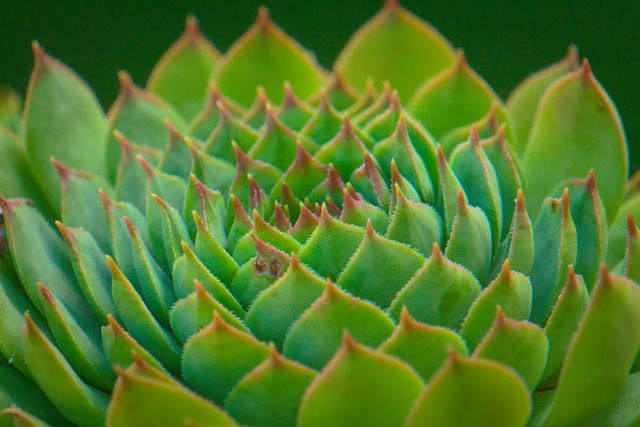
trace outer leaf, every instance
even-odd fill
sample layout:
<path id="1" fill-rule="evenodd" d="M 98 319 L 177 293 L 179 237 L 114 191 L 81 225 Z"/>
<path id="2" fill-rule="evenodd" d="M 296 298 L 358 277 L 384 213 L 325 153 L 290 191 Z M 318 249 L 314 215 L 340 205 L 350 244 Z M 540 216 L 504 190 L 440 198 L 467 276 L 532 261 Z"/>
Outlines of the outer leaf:
<path id="1" fill-rule="evenodd" d="M 623 277 L 611 275 L 603 266 L 600 279 L 594 290 L 580 327 L 573 340 L 563 367 L 556 393 L 553 408 L 544 426 L 581 425 L 613 403 L 621 390 L 626 377 L 640 347 L 640 287 L 635 283 Z"/>
<path id="2" fill-rule="evenodd" d="M 192 119 L 203 108 L 208 97 L 208 86 L 209 80 L 218 61 L 219 53 L 200 33 L 196 19 L 191 16 L 187 18 L 185 33 L 170 48 L 163 56 L 155 67 L 150 76 L 147 85 L 150 92 L 163 98 L 176 108 L 181 115 L 187 119 Z"/>
<path id="3" fill-rule="evenodd" d="M 355 342 L 346 332 L 342 345 L 331 361 L 310 386 L 301 405 L 298 421 L 300 427 L 326 426 L 347 427 L 394 426 L 402 424 L 415 400 L 424 388 L 420 379 L 414 371 L 397 359 L 381 354 Z"/>
<path id="4" fill-rule="evenodd" d="M 525 149 L 530 132 L 539 103 L 547 88 L 553 84 L 556 80 L 579 67 L 579 58 L 577 50 L 574 46 L 570 46 L 569 50 L 566 56 L 563 60 L 533 74 L 523 81 L 511 94 L 507 103 L 517 135 L 517 144 L 515 147 L 518 153 L 523 153 Z"/>
<path id="5" fill-rule="evenodd" d="M 182 375 L 192 386 L 206 397 L 218 403 L 223 403 L 228 394 L 239 381 L 243 377 L 267 358 L 269 354 L 267 346 L 247 333 L 241 332 L 225 323 L 216 312 L 212 323 L 191 337 L 184 346 Z"/>
<path id="6" fill-rule="evenodd" d="M 283 84 L 287 80 L 296 94 L 303 99 L 320 89 L 323 79 L 322 73 L 316 61 L 299 45 L 272 22 L 266 9 L 261 8 L 256 23 L 228 51 L 216 71 L 216 80 L 223 93 L 240 104 L 248 107 L 253 100 L 256 87 L 262 86 L 273 101 L 280 105 L 284 95 Z"/>
<path id="7" fill-rule="evenodd" d="M 105 174 L 106 170 L 104 161 L 106 128 L 103 112 L 95 96 L 81 79 L 63 64 L 45 54 L 39 44 L 33 43 L 35 62 L 27 93 L 24 117 L 25 121 L 25 139 L 28 154 L 38 181 L 42 188 L 47 188 L 46 196 L 53 207 L 59 206 L 60 198 L 57 175 L 49 160 L 53 156 L 71 167 L 89 170 L 100 176 Z"/>
<path id="8" fill-rule="evenodd" d="M 519 374 L 532 393 L 534 391 L 543 373 L 547 359 L 547 355 L 549 348 L 549 343 L 542 329 L 533 323 L 508 319 L 500 307 L 498 307 L 493 325 L 474 352 L 473 357 L 478 358 L 491 359 L 511 368 Z"/>
<path id="9" fill-rule="evenodd" d="M 561 78 L 548 89 L 540 102 L 532 127 L 523 162 L 529 211 L 535 217 L 539 211 L 543 201 L 558 184 L 569 178 L 586 176 L 590 169 L 594 170 L 602 188 L 607 188 L 602 198 L 608 217 L 612 218 L 622 201 L 628 170 L 628 159 L 626 139 L 616 108 L 593 74 L 587 61 L 585 59 L 582 69 Z"/>
<path id="10" fill-rule="evenodd" d="M 447 358 L 449 351 L 453 350 L 462 355 L 467 356 L 468 352 L 465 344 L 461 337 L 449 329 L 420 323 L 411 318 L 408 310 L 403 307 L 398 326 L 392 335 L 377 349 L 384 353 L 398 358 L 404 361 L 415 369 L 424 381 L 428 381 L 433 375 L 440 368 Z"/>
<path id="11" fill-rule="evenodd" d="M 453 61 L 453 50 L 449 43 L 433 28 L 400 6 L 394 1 L 389 1 L 383 10 L 367 23 L 353 36 L 340 55 L 334 67 L 343 75 L 346 82 L 358 90 L 364 91 L 367 79 L 372 78 L 379 89 L 386 80 L 395 88 L 397 88 L 402 99 L 407 100 L 423 82 L 449 66 Z"/>
<path id="12" fill-rule="evenodd" d="M 220 427 L 235 426 L 235 422 L 220 409 L 205 399 L 197 395 L 173 379 L 138 359 L 135 365 L 126 371 L 119 369 L 119 376 L 109 408 L 106 426 L 111 427 L 134 427 L 148 425 L 183 426 L 189 420 L 207 426 L 211 425 Z M 146 402 L 142 406 L 139 402 Z"/>
<path id="13" fill-rule="evenodd" d="M 425 83 L 412 98 L 409 107 L 410 112 L 429 129 L 435 138 L 439 138 L 455 128 L 480 120 L 489 110 L 493 102 L 499 100 L 497 96 L 485 81 L 468 66 L 464 54 L 460 51 L 457 55 L 456 62 L 447 69 Z"/>
<path id="14" fill-rule="evenodd" d="M 36 382 L 54 404 L 71 422 L 82 426 L 103 426 L 109 397 L 104 393 L 85 384 L 72 369 L 62 355 L 37 327 L 31 320 L 30 316 L 25 314 L 26 324 L 22 333 L 22 340 L 26 362 L 29 366 Z"/>
<path id="15" fill-rule="evenodd" d="M 322 368 L 332 357 L 339 347 L 344 329 L 367 345 L 378 346 L 393 332 L 394 326 L 390 318 L 381 310 L 372 304 L 349 295 L 340 290 L 328 280 L 324 293 L 302 316 L 291 328 L 284 343 L 284 355 L 316 369 Z"/>
<path id="16" fill-rule="evenodd" d="M 443 427 L 473 426 L 478 427 L 523 427 L 527 421 L 531 407 L 528 391 L 525 384 L 513 371 L 493 361 L 463 358 L 451 351 L 451 356 L 447 363 L 435 376 L 415 404 L 405 426 L 410 427 L 428 426 Z"/>
<path id="17" fill-rule="evenodd" d="M 292 427 L 296 426 L 296 420 L 300 403 L 308 387 L 317 376 L 313 370 L 283 358 L 277 352 L 274 347 L 271 347 L 269 359 L 264 362 L 243 378 L 240 382 L 231 392 L 225 403 L 225 410 L 237 420 L 245 425 L 260 426 L 271 426 Z"/>

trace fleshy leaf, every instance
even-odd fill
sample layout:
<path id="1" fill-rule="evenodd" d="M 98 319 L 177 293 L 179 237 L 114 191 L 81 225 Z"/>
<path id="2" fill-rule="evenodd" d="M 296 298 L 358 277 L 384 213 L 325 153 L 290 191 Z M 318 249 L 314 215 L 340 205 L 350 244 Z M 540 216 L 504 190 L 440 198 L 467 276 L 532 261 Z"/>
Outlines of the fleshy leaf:
<path id="1" fill-rule="evenodd" d="M 267 346 L 247 333 L 241 332 L 227 324 L 216 312 L 212 323 L 195 334 L 186 342 L 184 348 L 182 373 L 185 380 L 206 397 L 218 403 L 222 403 L 232 389 L 241 379 L 269 356 L 269 350 Z"/>
<path id="2" fill-rule="evenodd" d="M 449 159 L 450 166 L 464 190 L 470 204 L 481 209 L 486 215 L 491 227 L 491 237 L 494 252 L 501 240 L 503 223 L 502 206 L 498 177 L 482 146 L 481 146 L 477 128 L 473 127 L 468 142 L 458 146 L 451 155 Z"/>
<path id="3" fill-rule="evenodd" d="M 481 287 L 476 278 L 469 271 L 444 257 L 437 244 L 433 244 L 431 255 L 424 265 L 399 292 L 389 308 L 391 316 L 396 319 L 401 319 L 402 308 L 406 308 L 416 320 L 431 325 L 439 325 L 459 329 L 470 307 L 481 291 Z"/>
<path id="4" fill-rule="evenodd" d="M 168 101 L 185 119 L 190 120 L 203 108 L 208 96 L 208 82 L 218 61 L 219 52 L 201 35 L 196 18 L 189 16 L 186 22 L 186 28 L 182 36 L 173 44 L 156 65 L 149 78 L 147 85 L 150 92 Z"/>
<path id="5" fill-rule="evenodd" d="M 489 110 L 493 102 L 497 100 L 497 96 L 485 81 L 470 68 L 463 53 L 459 50 L 455 62 L 451 66 L 426 82 L 414 95 L 409 104 L 409 110 L 415 118 L 422 122 L 433 135 L 437 139 L 456 128 L 482 119 Z"/>
<path id="6" fill-rule="evenodd" d="M 451 356 L 444 366 L 433 378 L 416 402 L 406 423 L 406 427 L 433 426 L 443 427 L 474 426 L 510 427 L 524 426 L 527 421 L 531 408 L 529 393 L 525 384 L 515 372 L 493 361 L 476 359 L 466 359 L 451 351 Z"/>
<path id="7" fill-rule="evenodd" d="M 139 295 L 111 258 L 107 258 L 113 276 L 112 287 L 113 300 L 123 321 L 133 338 L 146 348 L 165 366 L 172 372 L 178 372 L 180 368 L 180 345 L 175 337 L 158 323 Z"/>
<path id="8" fill-rule="evenodd" d="M 194 393 L 167 375 L 149 365 L 141 359 L 137 359 L 135 364 L 127 370 L 119 369 L 118 374 L 119 378 L 110 403 L 107 416 L 107 427 L 132 427 L 144 425 L 155 425 L 182 426 L 188 420 L 207 426 L 212 425 L 223 427 L 236 426 L 235 422 L 224 412 L 210 402 Z M 145 405 L 138 405 L 140 401 L 144 401 Z"/>
<path id="9" fill-rule="evenodd" d="M 612 403 L 622 388 L 624 381 L 640 347 L 640 313 L 637 309 L 640 305 L 640 289 L 636 283 L 620 276 L 611 275 L 603 266 L 599 280 L 591 295 L 585 314 L 572 341 L 562 369 L 555 396 L 553 408 L 544 426 L 580 425 L 599 413 Z"/>
<path id="10" fill-rule="evenodd" d="M 424 381 L 428 381 L 447 359 L 448 353 L 452 350 L 464 356 L 468 356 L 466 346 L 461 337 L 449 329 L 417 322 L 412 317 L 404 306 L 400 315 L 399 323 L 394 333 L 377 349 L 383 353 L 399 358 L 414 368 Z"/>
<path id="11" fill-rule="evenodd" d="M 313 370 L 284 358 L 278 354 L 274 347 L 271 347 L 269 358 L 244 377 L 230 393 L 225 403 L 225 410 L 238 421 L 246 425 L 262 426 L 275 425 L 286 427 L 295 427 L 298 410 L 301 401 L 306 390 L 317 375 Z"/>
<path id="12" fill-rule="evenodd" d="M 581 69 L 569 74 L 555 82 L 545 93 L 537 110 L 523 159 L 524 174 L 527 178 L 526 183 L 527 201 L 530 213 L 535 217 L 539 211 L 544 200 L 560 183 L 569 178 L 584 176 L 593 168 L 601 187 L 608 190 L 601 195 L 608 216 L 612 218 L 622 201 L 628 170 L 628 159 L 626 139 L 620 119 L 616 109 L 609 97 L 594 76 L 586 59 Z"/>
<path id="13" fill-rule="evenodd" d="M 109 397 L 104 393 L 84 383 L 67 362 L 64 357 L 31 320 L 30 316 L 25 314 L 26 324 L 23 328 L 22 335 L 22 343 L 26 361 L 37 384 L 65 417 L 74 423 L 85 426 L 103 426 Z"/>
<path id="14" fill-rule="evenodd" d="M 213 319 L 213 313 L 216 312 L 230 325 L 239 330 L 245 332 L 248 330 L 238 318 L 206 291 L 196 278 L 194 281 L 195 292 L 185 298 L 178 301 L 173 307 L 170 314 L 171 322 L 171 329 L 179 340 L 183 342 L 206 326 L 210 324 Z"/>
<path id="15" fill-rule="evenodd" d="M 272 341 L 278 348 L 282 348 L 287 333 L 291 326 L 311 305 L 323 293 L 325 282 L 300 263 L 296 255 L 292 253 L 289 267 L 284 275 L 271 286 L 256 297 L 246 315 L 246 322 L 254 335 L 265 342 Z"/>
<path id="16" fill-rule="evenodd" d="M 539 324 L 543 322 L 549 314 L 553 304 L 564 285 L 568 266 L 575 263 L 577 248 L 577 241 L 576 230 L 571 216 L 570 207 L 569 193 L 566 189 L 560 199 L 547 199 L 534 230 L 535 257 L 531 275 L 531 280 L 533 287 L 533 302 L 531 320 Z"/>
<path id="17" fill-rule="evenodd" d="M 427 204 L 413 202 L 406 197 L 398 185 L 394 186 L 395 208 L 385 236 L 389 239 L 406 244 L 414 249 L 424 256 L 426 256 L 432 248 L 433 244 L 441 245 L 444 237 L 444 229 L 443 222 L 440 216 L 434 208 Z"/>
<path id="18" fill-rule="evenodd" d="M 302 402 L 298 418 L 298 426 L 303 427 L 324 426 L 328 425 L 345 427 L 386 426 L 401 425 L 408 414 L 414 401 L 424 389 L 423 383 L 415 372 L 405 364 L 397 359 L 372 350 L 354 341 L 349 334 L 345 333 L 341 346 L 331 361 L 311 385 Z"/>
<path id="19" fill-rule="evenodd" d="M 313 233 L 298 253 L 301 262 L 307 264 L 322 276 L 335 280 L 351 257 L 356 251 L 360 244 L 364 235 L 365 231 L 361 228 L 343 223 L 332 218 L 325 207 L 323 206 L 319 224 Z"/>
<path id="20" fill-rule="evenodd" d="M 75 283 L 75 278 L 72 265 L 64 242 L 51 226 L 31 204 L 22 199 L 6 200 L 0 196 L 0 206 L 6 227 L 10 252 L 22 283 L 30 299 L 40 311 L 44 311 L 43 300 L 37 286 L 37 282 L 42 282 L 56 294 L 75 315 L 85 315 L 90 314 L 91 310 Z"/>
<path id="21" fill-rule="evenodd" d="M 569 348 L 572 338 L 579 325 L 588 302 L 588 292 L 582 277 L 576 275 L 572 267 L 569 267 L 566 283 L 545 325 L 544 331 L 549 340 L 549 353 L 546 366 L 541 381 L 545 381 L 558 372 L 561 367 L 568 348 Z"/>
<path id="22" fill-rule="evenodd" d="M 507 103 L 517 135 L 517 139 L 518 143 L 515 147 L 518 153 L 523 153 L 525 149 L 530 132 L 539 103 L 546 91 L 556 80 L 570 72 L 576 70 L 579 66 L 577 49 L 573 46 L 571 46 L 566 56 L 563 60 L 533 74 L 523 81 L 511 94 Z"/>
<path id="23" fill-rule="evenodd" d="M 531 310 L 531 302 L 532 288 L 528 277 L 510 270 L 509 264 L 506 260 L 501 271 L 491 284 L 482 291 L 469 310 L 461 329 L 461 333 L 470 349 L 475 349 L 492 325 L 497 308 L 500 307 L 504 314 L 512 320 L 528 320 Z"/>
<path id="24" fill-rule="evenodd" d="M 261 8 L 256 22 L 229 50 L 217 68 L 215 75 L 216 80 L 223 93 L 247 108 L 254 99 L 255 87 L 262 86 L 268 95 L 275 103 L 280 104 L 284 97 L 283 82 L 288 81 L 296 94 L 303 99 L 319 90 L 324 80 L 323 73 L 313 57 L 271 21 L 266 8 Z"/>
<path id="25" fill-rule="evenodd" d="M 422 83 L 452 64 L 454 58 L 452 46 L 433 28 L 400 6 L 394 1 L 389 1 L 385 7 L 353 36 L 341 53 L 334 67 L 343 75 L 346 82 L 362 92 L 368 79 L 372 78 L 379 89 L 386 80 L 398 91 L 402 99 L 408 100 Z"/>
<path id="26" fill-rule="evenodd" d="M 120 160 L 120 147 L 112 133 L 117 130 L 137 145 L 155 148 L 160 150 L 164 149 L 167 139 L 167 129 L 164 123 L 164 119 L 168 119 L 179 129 L 183 129 L 187 126 L 177 112 L 168 104 L 156 97 L 137 88 L 133 83 L 130 76 L 123 71 L 119 74 L 120 86 L 120 93 L 109 110 L 107 117 L 109 135 L 106 148 L 107 177 L 110 181 L 114 181 Z M 62 161 L 65 157 L 59 157 Z"/>
<path id="27" fill-rule="evenodd" d="M 497 307 L 494 323 L 481 342 L 476 348 L 473 354 L 474 358 L 490 359 L 509 367 L 519 374 L 528 387 L 530 391 L 534 391 L 543 373 L 547 359 L 549 344 L 544 332 L 538 325 L 524 321 L 517 321 L 507 318 L 501 308 Z"/>
<path id="28" fill-rule="evenodd" d="M 71 167 L 89 170 L 100 176 L 105 175 L 106 165 L 104 160 L 105 148 L 106 126 L 103 112 L 95 96 L 83 81 L 65 65 L 47 55 L 38 44 L 34 42 L 33 47 L 35 63 L 27 92 L 24 115 L 26 148 L 37 179 L 42 188 L 47 188 L 45 195 L 54 208 L 59 206 L 60 198 L 57 174 L 49 160 L 53 156 Z"/>
<path id="29" fill-rule="evenodd" d="M 491 264 L 492 244 L 491 227 L 483 211 L 476 207 L 469 206 L 463 193 L 459 189 L 457 211 L 452 226 L 449 239 L 444 253 L 447 258 L 468 268 L 476 277 L 481 284 L 488 282 Z"/>
<path id="30" fill-rule="evenodd" d="M 511 230 L 508 254 L 508 258 L 512 269 L 526 275 L 530 275 L 534 262 L 535 257 L 533 228 L 528 213 L 527 213 L 522 190 L 518 190 L 516 198 L 516 205 Z"/>
<path id="31" fill-rule="evenodd" d="M 393 332 L 394 325 L 390 318 L 381 310 L 372 304 L 349 295 L 335 286 L 328 280 L 323 295 L 306 311 L 290 329 L 284 344 L 283 355 L 316 369 L 322 368 L 331 358 L 340 346 L 343 331 L 348 330 L 350 334 L 367 345 L 378 346 Z"/>

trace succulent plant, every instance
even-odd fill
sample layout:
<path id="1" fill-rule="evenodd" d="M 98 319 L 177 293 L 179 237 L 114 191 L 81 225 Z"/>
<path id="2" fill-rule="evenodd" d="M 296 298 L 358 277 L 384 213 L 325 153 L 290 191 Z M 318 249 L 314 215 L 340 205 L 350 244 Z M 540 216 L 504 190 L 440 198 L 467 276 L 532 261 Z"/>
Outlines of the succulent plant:
<path id="1" fill-rule="evenodd" d="M 136 87 L 126 73 L 120 74 L 121 93 L 106 115 L 91 91 L 75 73 L 34 44 L 35 65 L 24 103 L 10 90 L 0 93 L 0 393 L 0 425 L 219 426 L 640 426 L 640 232 L 633 221 L 640 216 L 639 176 L 629 180 L 626 138 L 615 106 L 573 47 L 565 59 L 527 78 L 505 103 L 436 30 L 391 0 L 348 43 L 329 73 L 260 10 L 256 24 L 223 56 L 200 34 L 195 20 L 189 17 L 185 32 L 158 62 L 144 90 Z"/>

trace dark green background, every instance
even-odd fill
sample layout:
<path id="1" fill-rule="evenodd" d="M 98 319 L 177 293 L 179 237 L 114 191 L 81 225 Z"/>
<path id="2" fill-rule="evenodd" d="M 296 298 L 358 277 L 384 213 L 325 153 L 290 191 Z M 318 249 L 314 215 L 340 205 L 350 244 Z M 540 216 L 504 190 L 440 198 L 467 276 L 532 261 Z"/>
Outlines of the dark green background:
<path id="1" fill-rule="evenodd" d="M 258 5 L 265 3 L 276 21 L 291 35 L 316 54 L 323 65 L 330 67 L 342 47 L 357 28 L 380 8 L 381 1 L 247 1 L 229 1 L 209 0 L 185 4 L 165 1 L 151 2 L 10 1 L 0 0 L 0 80 L 24 93 L 32 63 L 30 41 L 37 38 L 49 53 L 64 60 L 90 83 L 106 108 L 113 100 L 117 92 L 116 70 L 128 70 L 137 84 L 143 85 L 154 63 L 182 31 L 186 14 L 193 13 L 199 18 L 203 31 L 219 49 L 225 50 L 252 24 Z M 612 1 L 546 1 L 512 2 L 456 0 L 447 2 L 406 0 L 402 4 L 434 25 L 457 47 L 463 47 L 471 65 L 505 98 L 518 83 L 530 73 L 563 57 L 569 44 L 574 43 L 579 47 L 581 55 L 588 57 L 595 73 L 617 105 L 623 118 L 632 154 L 632 169 L 640 168 L 640 2 L 636 0 Z"/>

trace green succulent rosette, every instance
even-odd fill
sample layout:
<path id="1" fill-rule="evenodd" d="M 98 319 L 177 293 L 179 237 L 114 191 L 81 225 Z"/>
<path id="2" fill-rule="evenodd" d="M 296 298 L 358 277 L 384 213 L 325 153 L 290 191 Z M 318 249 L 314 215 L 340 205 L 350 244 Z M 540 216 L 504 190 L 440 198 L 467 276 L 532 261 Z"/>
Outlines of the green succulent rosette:
<path id="1" fill-rule="evenodd" d="M 276 26 L 262 8 L 254 25 L 223 55 L 200 34 L 195 19 L 188 18 L 185 32 L 158 62 L 144 89 L 137 88 L 126 73 L 120 73 L 121 92 L 106 115 L 88 86 L 72 71 L 34 43 L 35 65 L 24 102 L 9 90 L 0 93 L 0 403 L 0 425 L 33 426 L 496 426 L 640 426 L 640 234 L 634 219 L 640 219 L 639 178 L 629 180 L 626 141 L 617 110 L 587 64 L 572 47 L 565 59 L 527 78 L 505 103 L 435 29 L 391 1 L 348 42 L 331 72 L 321 68 L 313 56 Z"/>

